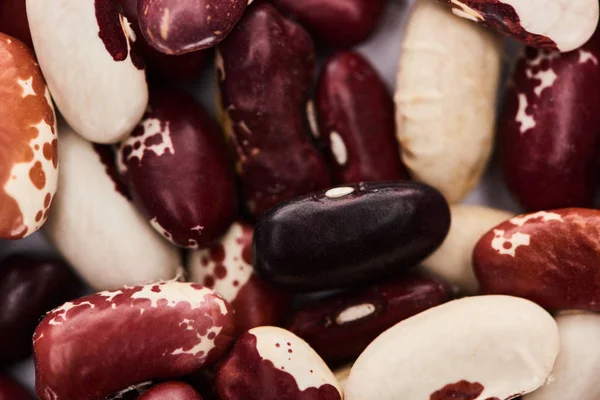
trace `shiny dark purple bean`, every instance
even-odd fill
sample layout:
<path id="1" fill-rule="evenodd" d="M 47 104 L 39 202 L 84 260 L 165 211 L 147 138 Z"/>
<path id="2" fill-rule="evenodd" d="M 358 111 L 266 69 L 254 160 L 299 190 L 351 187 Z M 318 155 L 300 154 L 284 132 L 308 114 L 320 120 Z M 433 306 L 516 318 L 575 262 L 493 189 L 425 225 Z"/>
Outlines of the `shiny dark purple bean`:
<path id="1" fill-rule="evenodd" d="M 31 340 L 36 326 L 42 316 L 53 308 L 76 297 L 80 288 L 79 280 L 65 263 L 59 259 L 36 257 L 24 254 L 16 254 L 8 257 L 0 263 L 0 365 L 20 360 L 29 356 L 32 350 Z"/>
<path id="2" fill-rule="evenodd" d="M 26 0 L 2 0 L 0 3 L 0 32 L 1 32 L 20 40 L 33 49 L 33 45 L 29 28 L 29 24 L 27 19 L 26 6 Z"/>
<path id="3" fill-rule="evenodd" d="M 202 397 L 190 386 L 182 382 L 166 382 L 154 386 L 140 396 L 137 400 L 202 400 Z"/>
<path id="4" fill-rule="evenodd" d="M 323 157 L 312 145 L 308 138 L 308 124 L 305 113 L 310 88 L 314 77 L 315 59 L 314 46 L 308 34 L 299 26 L 281 16 L 273 6 L 264 2 L 257 2 L 249 8 L 240 22 L 228 37 L 217 48 L 217 66 L 220 72 L 222 120 L 237 162 L 236 168 L 242 179 L 244 193 L 249 210 L 256 218 L 272 206 L 298 196 L 328 187 L 330 183 L 329 174 Z"/>
<path id="5" fill-rule="evenodd" d="M 32 396 L 20 385 L 12 379 L 2 375 L 0 375 L 0 400 L 33 400 L 33 396 Z"/>
<path id="6" fill-rule="evenodd" d="M 150 107 L 140 124 L 127 140 L 119 146 L 119 167 L 128 184 L 135 202 L 144 213 L 154 228 L 166 238 L 178 246 L 194 248 L 201 246 L 219 237 L 233 221 L 237 211 L 237 200 L 233 170 L 218 125 L 202 107 L 188 94 L 171 90 L 162 90 L 151 93 Z"/>
<path id="7" fill-rule="evenodd" d="M 336 188 L 299 198 L 271 209 L 264 215 L 255 228 L 253 247 L 253 264 L 258 273 L 268 280 L 285 288 L 302 291 L 348 287 L 373 281 L 379 278 L 400 273 L 420 262 L 439 246 L 449 230 L 450 218 L 448 205 L 440 193 L 427 185 L 413 182 L 365 183 Z"/>

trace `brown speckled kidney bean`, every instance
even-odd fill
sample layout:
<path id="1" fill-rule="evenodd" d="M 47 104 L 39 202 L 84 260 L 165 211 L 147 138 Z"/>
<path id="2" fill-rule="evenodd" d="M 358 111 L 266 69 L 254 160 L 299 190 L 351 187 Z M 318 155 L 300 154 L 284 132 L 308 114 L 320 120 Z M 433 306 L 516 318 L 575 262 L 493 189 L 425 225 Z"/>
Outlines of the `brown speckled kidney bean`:
<path id="1" fill-rule="evenodd" d="M 44 79 L 32 51 L 22 42 L 0 32 L 0 112 L 0 119 L 2 126 L 0 133 L 0 239 L 20 239 L 29 235 L 36 231 L 45 223 L 57 188 L 58 172 L 58 141 L 55 111 Z"/>
<path id="2" fill-rule="evenodd" d="M 550 310 L 577 309 L 595 311 L 600 311 L 600 276 L 598 270 L 600 263 L 600 211 L 588 209 L 571 208 L 549 211 L 542 211 L 515 217 L 495 227 L 482 237 L 476 246 L 473 255 L 476 276 L 484 294 L 503 294 L 527 298 Z"/>
<path id="3" fill-rule="evenodd" d="M 382 277 L 400 273 L 420 262 L 441 244 L 449 230 L 450 218 L 448 205 L 442 195 L 434 189 L 423 184 L 411 182 L 365 183 L 334 188 L 296 199 L 269 210 L 258 223 L 255 229 L 253 245 L 253 265 L 260 275 L 279 286 L 295 290 L 322 290 L 360 285 Z"/>
<path id="4" fill-rule="evenodd" d="M 190 386 L 182 382 L 166 382 L 154 386 L 137 398 L 139 400 L 202 400 L 202 397 Z"/>
<path id="5" fill-rule="evenodd" d="M 382 14 L 386 1 L 381 0 L 269 0 L 283 11 L 292 15 L 321 43 L 337 48 L 346 48 L 351 47 L 367 39 L 376 28 Z"/>
<path id="6" fill-rule="evenodd" d="M 30 395 L 25 388 L 10 378 L 0 374 L 0 400 L 33 400 L 33 396 Z"/>
<path id="7" fill-rule="evenodd" d="M 233 309 L 237 332 L 242 333 L 254 327 L 277 324 L 287 309 L 289 302 L 289 296 L 263 280 L 255 274 L 251 264 L 251 251 L 253 232 L 252 226 L 242 222 L 235 222 L 220 240 L 207 249 L 193 251 L 189 257 L 187 266 L 190 274 L 190 280 L 201 284 L 214 290 L 230 303 Z"/>
<path id="8" fill-rule="evenodd" d="M 317 89 L 315 107 L 319 128 L 315 135 L 323 137 L 328 150 L 334 183 L 339 184 L 378 181 L 408 179 L 408 173 L 401 161 L 395 133 L 395 114 L 392 96 L 374 68 L 363 56 L 354 52 L 344 52 L 327 59 L 320 76 Z"/>
<path id="9" fill-rule="evenodd" d="M 314 45 L 308 34 L 299 26 L 281 16 L 272 5 L 264 2 L 252 4 L 240 22 L 228 37 L 217 48 L 217 66 L 220 72 L 220 81 L 222 120 L 237 162 L 236 168 L 242 179 L 244 193 L 250 213 L 258 217 L 266 210 L 280 202 L 327 187 L 330 183 L 329 174 L 323 157 L 311 144 L 308 138 L 305 110 L 314 73 L 315 61 Z"/>
<path id="10" fill-rule="evenodd" d="M 139 22 L 143 34 L 151 45 L 162 52 L 168 54 L 182 54 L 215 46 L 226 37 L 242 15 L 246 7 L 251 1 L 244 0 L 139 0 Z"/>
<path id="11" fill-rule="evenodd" d="M 298 310 L 287 324 L 286 328 L 305 340 L 326 362 L 337 364 L 354 360 L 380 334 L 397 323 L 432 307 L 442 304 L 452 298 L 452 291 L 449 285 L 420 273 L 415 274 L 367 288 L 344 293 L 321 299 Z"/>
<path id="12" fill-rule="evenodd" d="M 211 290 L 196 284 L 169 281 L 97 293 L 68 303 L 48 313 L 37 328 L 33 340 L 36 369 L 36 390 L 41 400 L 69 399 L 88 400 L 101 398 L 140 383 L 156 379 L 170 379 L 186 375 L 214 361 L 226 351 L 232 339 L 234 327 L 229 304 Z"/>
<path id="13" fill-rule="evenodd" d="M 219 237 L 233 221 L 237 211 L 237 197 L 232 166 L 218 125 L 207 112 L 187 93 L 171 90 L 159 90 L 151 93 L 149 109 L 140 123 L 127 140 L 119 144 L 118 161 L 120 171 L 128 183 L 134 201 L 143 212 L 156 230 L 173 243 L 182 247 L 197 248 Z"/>
<path id="14" fill-rule="evenodd" d="M 24 42 L 26 44 L 31 48 L 33 47 L 26 11 L 26 0 L 2 0 L 0 3 L 0 32 L 4 33 Z"/>
<path id="15" fill-rule="evenodd" d="M 598 175 L 597 163 L 600 147 L 600 92 L 594 88 L 600 87 L 600 31 L 580 49 L 567 53 L 528 48 L 516 67 L 506 98 L 500 131 L 502 162 L 505 180 L 514 196 L 529 211 L 568 207 L 592 207 Z"/>
<path id="16" fill-rule="evenodd" d="M 250 330 L 238 339 L 232 351 L 219 368 L 216 383 L 220 400 L 279 400 L 283 399 L 306 400 L 342 400 L 342 393 L 332 372 L 314 350 L 305 342 L 290 332 L 280 328 L 266 326 Z"/>
<path id="17" fill-rule="evenodd" d="M 59 259 L 46 257 L 36 257 L 25 254 L 14 254 L 0 262 L 0 318 L 0 364 L 10 363 L 25 358 L 31 354 L 31 338 L 40 319 L 46 312 L 68 300 L 75 298 L 80 287 L 80 282 L 66 264 Z"/>
<path id="18" fill-rule="evenodd" d="M 575 49 L 585 43 L 595 30 L 598 22 L 599 8 L 597 0 L 555 0 L 550 2 L 543 0 L 524 1 L 520 0 L 440 0 L 452 5 L 454 14 L 467 19 L 484 24 L 506 35 L 514 38 L 528 45 L 540 48 L 555 49 L 565 52 Z"/>

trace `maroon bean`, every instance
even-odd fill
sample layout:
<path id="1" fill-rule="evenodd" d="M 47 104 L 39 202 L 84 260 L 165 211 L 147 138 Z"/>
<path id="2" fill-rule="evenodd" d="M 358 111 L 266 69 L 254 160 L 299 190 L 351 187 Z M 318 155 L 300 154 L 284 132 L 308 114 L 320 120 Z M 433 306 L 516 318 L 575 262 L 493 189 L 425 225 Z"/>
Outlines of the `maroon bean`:
<path id="1" fill-rule="evenodd" d="M 182 382 L 166 382 L 154 386 L 140 396 L 137 400 L 202 400 L 202 397 L 190 386 Z"/>
<path id="2" fill-rule="evenodd" d="M 191 81 L 198 77 L 207 63 L 208 59 L 208 53 L 204 51 L 196 51 L 180 55 L 168 55 L 157 50 L 150 46 L 142 34 L 138 21 L 138 0 L 119 0 L 123 7 L 124 13 L 136 35 L 137 39 L 136 44 L 145 60 L 147 65 L 147 72 L 151 78 L 169 78 L 181 81 Z"/>
<path id="3" fill-rule="evenodd" d="M 476 246 L 473 254 L 474 268 L 483 293 L 488 294 L 502 294 L 529 299 L 550 310 L 580 309 L 581 310 L 600 311 L 600 274 L 598 273 L 600 261 L 600 211 L 580 208 L 563 209 L 526 214 L 512 218 L 494 228 L 482 237 Z"/>
<path id="4" fill-rule="evenodd" d="M 243 182 L 244 192 L 249 210 L 254 216 L 258 216 L 277 203 L 327 187 L 330 182 L 324 158 L 310 143 L 306 133 L 307 123 L 305 113 L 309 90 L 314 75 L 315 55 L 312 40 L 302 28 L 281 16 L 274 7 L 264 2 L 258 2 L 250 6 L 240 22 L 228 37 L 217 47 L 217 66 L 220 71 L 221 104 L 224 111 L 222 118 L 226 132 L 236 156 L 237 170 Z"/>
<path id="5" fill-rule="evenodd" d="M 26 389 L 10 378 L 2 375 L 0 375 L 0 400 L 33 400 L 33 398 L 26 390 Z"/>
<path id="6" fill-rule="evenodd" d="M 0 364 L 9 363 L 28 357 L 31 353 L 31 338 L 40 319 L 46 312 L 68 300 L 75 298 L 80 287 L 80 282 L 63 260 L 47 257 L 43 258 L 31 256 L 26 254 L 16 254 L 8 257 L 0 263 Z"/>
<path id="7" fill-rule="evenodd" d="M 127 388 L 151 380 L 168 380 L 189 374 L 214 361 L 226 351 L 232 339 L 234 327 L 230 306 L 214 292 L 197 284 L 170 281 L 93 294 L 63 305 L 47 314 L 36 330 L 33 341 L 36 370 L 36 389 L 41 400 L 69 399 L 86 400 L 98 399 Z"/>
<path id="8" fill-rule="evenodd" d="M 408 173 L 401 161 L 395 133 L 394 105 L 393 100 L 384 83 L 369 62 L 359 54 L 354 52 L 343 52 L 332 57 L 325 63 L 319 80 L 316 97 L 316 111 L 320 132 L 315 132 L 318 136 L 322 135 L 327 146 L 334 183 L 339 184 L 363 182 L 408 179 Z"/>
<path id="9" fill-rule="evenodd" d="M 576 206 L 592 207 L 598 175 L 596 163 L 599 155 L 600 141 L 600 93 L 595 87 L 600 87 L 600 31 L 580 49 L 567 53 L 529 48 L 520 60 L 514 73 L 504 106 L 504 113 L 500 130 L 502 161 L 505 179 L 513 194 L 528 211 L 533 211 Z"/>
<path id="10" fill-rule="evenodd" d="M 134 201 L 147 217 L 154 228 L 174 244 L 184 247 L 197 248 L 219 237 L 233 221 L 237 211 L 234 176 L 225 145 L 217 123 L 212 118 L 190 95 L 172 90 L 161 90 L 151 93 L 150 107 L 140 124 L 127 140 L 120 144 L 118 160 L 121 172 L 126 178 Z"/>
<path id="11" fill-rule="evenodd" d="M 33 47 L 26 10 L 26 0 L 0 0 L 0 32 L 4 33 L 20 40 L 26 44 L 31 48 Z"/>
<path id="12" fill-rule="evenodd" d="M 452 290 L 449 285 L 420 273 L 415 274 L 366 288 L 343 293 L 319 300 L 304 307 L 297 311 L 286 326 L 286 328 L 305 340 L 324 360 L 331 364 L 337 364 L 355 359 L 380 334 L 397 323 L 421 312 L 450 300 L 452 296 Z"/>
<path id="13" fill-rule="evenodd" d="M 281 10 L 294 16 L 319 42 L 335 48 L 346 48 L 351 47 L 367 39 L 376 28 L 382 14 L 386 1 L 380 0 L 270 0 Z"/>
<path id="14" fill-rule="evenodd" d="M 151 46 L 166 54 L 181 54 L 204 49 L 214 46 L 226 37 L 243 14 L 246 7 L 251 1 L 247 0 L 139 0 L 139 23 L 143 34 Z"/>

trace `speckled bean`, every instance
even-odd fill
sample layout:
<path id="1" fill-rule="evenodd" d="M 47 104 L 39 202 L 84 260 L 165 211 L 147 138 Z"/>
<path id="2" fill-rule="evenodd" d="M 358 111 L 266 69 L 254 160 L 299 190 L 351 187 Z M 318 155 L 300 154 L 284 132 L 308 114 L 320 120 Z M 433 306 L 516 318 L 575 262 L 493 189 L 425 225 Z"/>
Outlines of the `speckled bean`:
<path id="1" fill-rule="evenodd" d="M 190 386 L 181 382 L 165 382 L 154 386 L 137 398 L 139 400 L 202 400 L 202 397 Z"/>
<path id="2" fill-rule="evenodd" d="M 10 378 L 2 375 L 0 375 L 0 400 L 33 400 L 33 396 L 30 395 L 26 390 L 26 389 Z"/>
<path id="3" fill-rule="evenodd" d="M 107 396 L 129 387 L 154 379 L 167 380 L 188 374 L 218 359 L 227 349 L 232 339 L 234 327 L 229 304 L 211 290 L 196 284 L 169 281 L 142 286 L 126 287 L 119 290 L 98 293 L 67 303 L 49 312 L 37 328 L 33 340 L 36 369 L 36 391 L 41 400 L 75 399 L 82 400 L 93 400 Z"/>
<path id="4" fill-rule="evenodd" d="M 46 221 L 57 188 L 58 170 L 58 142 L 55 113 L 48 89 L 33 53 L 25 44 L 0 32 L 0 119 L 2 126 L 0 133 L 0 239 L 20 239 L 29 235 L 38 230 Z"/>

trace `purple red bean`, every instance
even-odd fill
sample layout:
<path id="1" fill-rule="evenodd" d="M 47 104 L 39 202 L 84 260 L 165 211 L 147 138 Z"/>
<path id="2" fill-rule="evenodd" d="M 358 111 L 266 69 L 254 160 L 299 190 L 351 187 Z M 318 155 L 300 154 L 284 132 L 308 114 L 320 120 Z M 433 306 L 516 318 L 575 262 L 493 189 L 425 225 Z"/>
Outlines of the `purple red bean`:
<path id="1" fill-rule="evenodd" d="M 182 382 L 165 382 L 154 386 L 137 398 L 140 400 L 166 400 L 164 399 L 173 400 L 202 400 L 202 397 L 195 391 L 193 387 Z"/>
<path id="2" fill-rule="evenodd" d="M 13 37 L 25 43 L 31 48 L 33 47 L 26 10 L 26 0 L 3 0 L 0 4 L 0 32 Z"/>

